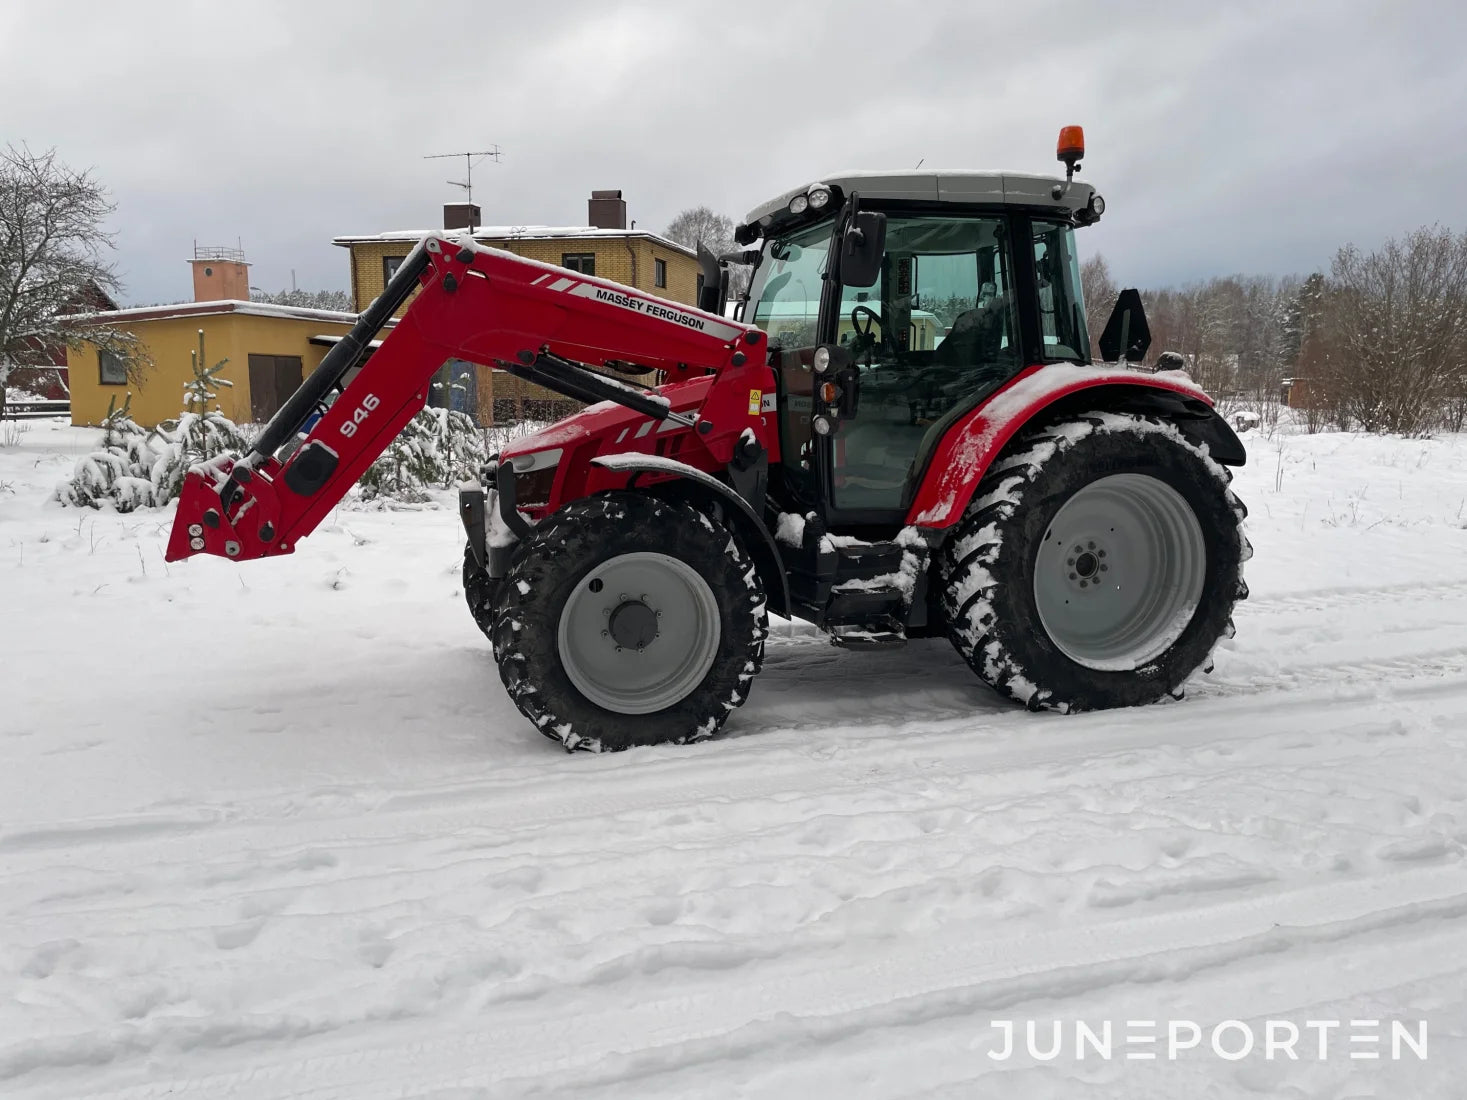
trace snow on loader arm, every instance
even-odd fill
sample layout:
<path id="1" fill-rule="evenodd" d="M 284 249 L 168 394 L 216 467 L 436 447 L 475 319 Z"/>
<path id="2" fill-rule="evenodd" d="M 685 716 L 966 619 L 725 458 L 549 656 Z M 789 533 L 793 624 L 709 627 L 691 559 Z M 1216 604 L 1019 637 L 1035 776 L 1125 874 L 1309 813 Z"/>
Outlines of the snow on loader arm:
<path id="1" fill-rule="evenodd" d="M 582 363 L 632 362 L 677 380 L 732 366 L 734 375 L 753 374 L 755 387 L 772 388 L 762 356 L 745 356 L 763 334 L 700 311 L 630 292 L 614 283 L 567 275 L 566 270 L 448 237 L 428 236 L 406 258 L 383 292 L 271 420 L 248 456 L 219 458 L 187 474 L 166 553 L 169 562 L 202 553 L 240 560 L 292 553 L 299 539 L 310 534 L 426 402 L 430 378 L 451 357 L 493 365 L 587 403 L 610 401 L 651 419 L 689 428 L 711 466 L 729 462 L 743 422 L 716 413 L 737 400 L 734 387 L 709 388 L 697 414 L 672 411 L 668 400 L 587 368 Z M 375 351 L 370 342 L 410 297 L 405 313 Z M 282 458 L 282 449 L 294 441 L 300 444 Z"/>

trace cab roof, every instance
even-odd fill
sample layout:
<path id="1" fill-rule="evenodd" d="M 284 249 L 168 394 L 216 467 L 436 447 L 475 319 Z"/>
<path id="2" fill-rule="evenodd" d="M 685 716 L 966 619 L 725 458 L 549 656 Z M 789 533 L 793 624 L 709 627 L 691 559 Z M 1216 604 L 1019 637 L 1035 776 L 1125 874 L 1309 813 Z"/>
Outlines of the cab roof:
<path id="1" fill-rule="evenodd" d="M 1060 199 L 1053 198 L 1053 188 L 1065 182 L 1062 178 L 996 171 L 871 171 L 849 170 L 825 176 L 793 189 L 754 208 L 744 219 L 746 225 L 754 226 L 764 217 L 785 209 L 793 198 L 820 184 L 837 189 L 844 195 L 855 189 L 863 200 L 951 202 L 955 203 L 1010 204 L 1034 207 L 1048 207 L 1074 213 L 1088 206 L 1094 187 L 1076 179 Z"/>

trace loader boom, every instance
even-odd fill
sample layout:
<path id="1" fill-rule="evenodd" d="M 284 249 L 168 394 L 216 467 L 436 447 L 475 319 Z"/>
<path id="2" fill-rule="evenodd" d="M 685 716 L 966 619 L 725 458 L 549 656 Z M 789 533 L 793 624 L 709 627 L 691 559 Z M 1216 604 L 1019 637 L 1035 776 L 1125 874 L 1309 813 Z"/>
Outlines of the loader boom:
<path id="1" fill-rule="evenodd" d="M 696 439 L 713 469 L 727 463 L 748 420 L 743 394 L 774 389 L 761 331 L 699 310 L 498 250 L 440 236 L 428 236 L 406 258 L 381 295 L 272 419 L 247 457 L 218 459 L 189 471 L 165 557 L 172 562 L 201 552 L 240 560 L 288 553 L 317 526 L 426 402 L 431 378 L 450 358 L 494 366 L 583 402 L 613 401 L 657 421 L 673 421 Z M 602 374 L 594 368 L 611 362 L 636 364 L 673 382 L 716 373 L 699 407 L 693 413 L 673 411 L 667 398 Z M 412 303 L 375 352 L 371 341 L 408 299 Z M 294 440 L 300 445 L 282 459 L 281 450 Z"/>

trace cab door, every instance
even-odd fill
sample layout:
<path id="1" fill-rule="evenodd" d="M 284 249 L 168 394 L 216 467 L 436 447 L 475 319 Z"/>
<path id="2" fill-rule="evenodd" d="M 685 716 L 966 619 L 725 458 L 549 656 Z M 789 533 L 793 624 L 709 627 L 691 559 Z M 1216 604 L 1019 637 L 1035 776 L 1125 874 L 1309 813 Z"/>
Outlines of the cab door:
<path id="1" fill-rule="evenodd" d="M 888 216 L 883 271 L 873 287 L 843 287 L 834 327 L 836 341 L 852 352 L 858 383 L 854 412 L 846 415 L 833 435 L 819 442 L 827 449 L 829 516 L 833 523 L 887 522 L 904 513 L 927 455 L 948 423 L 1022 368 L 1009 222 L 1005 216 Z"/>

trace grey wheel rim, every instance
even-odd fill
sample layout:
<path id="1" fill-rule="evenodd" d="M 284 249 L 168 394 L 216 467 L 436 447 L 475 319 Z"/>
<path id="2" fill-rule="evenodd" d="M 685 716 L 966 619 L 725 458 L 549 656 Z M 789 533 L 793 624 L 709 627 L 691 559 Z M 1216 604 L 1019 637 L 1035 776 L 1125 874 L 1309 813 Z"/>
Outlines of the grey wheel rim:
<path id="1" fill-rule="evenodd" d="M 1197 611 L 1204 587 L 1207 555 L 1202 529 L 1193 511 L 1181 494 L 1158 478 L 1128 472 L 1101 478 L 1076 492 L 1056 514 L 1036 555 L 1033 592 L 1041 623 L 1052 642 L 1075 663 L 1098 670 L 1132 670 L 1160 656 L 1181 636 Z"/>
<path id="2" fill-rule="evenodd" d="M 701 575 L 685 562 L 665 554 L 642 552 L 616 556 L 591 569 L 576 585 L 561 611 L 557 639 L 561 664 L 572 683 L 589 701 L 607 710 L 625 714 L 646 714 L 663 710 L 685 699 L 704 679 L 716 658 L 721 630 L 720 610 L 711 588 Z"/>

